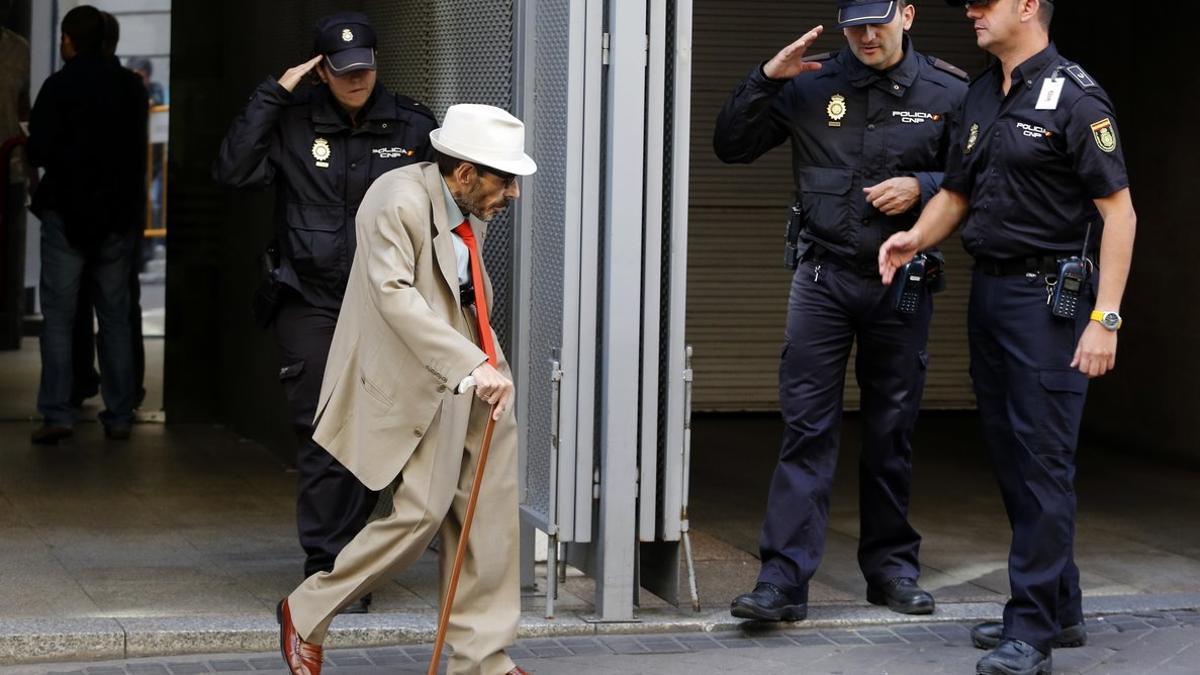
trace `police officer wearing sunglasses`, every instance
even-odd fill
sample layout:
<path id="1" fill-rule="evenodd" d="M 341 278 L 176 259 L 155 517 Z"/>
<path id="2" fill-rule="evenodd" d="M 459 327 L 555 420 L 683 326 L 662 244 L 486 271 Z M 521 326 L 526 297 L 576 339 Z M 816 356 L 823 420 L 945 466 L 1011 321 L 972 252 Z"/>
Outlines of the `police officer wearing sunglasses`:
<path id="1" fill-rule="evenodd" d="M 912 252 L 946 239 L 962 221 L 964 245 L 975 261 L 969 309 L 970 367 L 987 447 L 1012 527 L 1009 574 L 1012 596 L 1006 605 L 1002 623 L 982 623 L 972 631 L 975 645 L 992 650 L 977 663 L 978 674 L 1036 674 L 1052 672 L 1051 649 L 1085 644 L 1078 569 L 1073 558 L 1076 506 L 1074 487 L 1077 441 L 1089 378 L 1100 377 L 1115 366 L 1121 302 L 1130 265 L 1136 222 L 1113 106 L 1107 94 L 1084 69 L 1060 55 L 1047 34 L 1055 5 L 1048 0 L 947 1 L 965 7 L 979 46 L 996 57 L 996 63 L 972 83 L 959 118 L 942 188 L 911 230 L 894 235 L 880 249 L 879 262 L 885 283 Z"/>

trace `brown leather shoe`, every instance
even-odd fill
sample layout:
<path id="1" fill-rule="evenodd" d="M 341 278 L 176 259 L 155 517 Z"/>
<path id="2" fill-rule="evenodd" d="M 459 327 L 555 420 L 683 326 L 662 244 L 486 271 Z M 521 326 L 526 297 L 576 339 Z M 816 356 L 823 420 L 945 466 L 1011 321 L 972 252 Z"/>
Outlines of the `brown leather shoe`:
<path id="1" fill-rule="evenodd" d="M 305 642 L 297 633 L 293 624 L 286 598 L 277 605 L 277 619 L 280 625 L 280 646 L 283 657 L 293 675 L 319 675 L 323 659 L 321 646 Z"/>

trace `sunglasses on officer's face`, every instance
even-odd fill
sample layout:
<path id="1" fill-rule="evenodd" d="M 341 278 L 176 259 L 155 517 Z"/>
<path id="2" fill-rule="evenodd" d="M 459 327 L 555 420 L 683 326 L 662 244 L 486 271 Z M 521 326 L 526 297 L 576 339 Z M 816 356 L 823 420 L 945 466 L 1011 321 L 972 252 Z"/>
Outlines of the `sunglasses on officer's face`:
<path id="1" fill-rule="evenodd" d="M 992 3 L 995 0 L 959 0 L 956 4 L 959 6 L 986 6 Z M 1041 0 L 1042 3 L 1053 5 L 1054 0 Z"/>

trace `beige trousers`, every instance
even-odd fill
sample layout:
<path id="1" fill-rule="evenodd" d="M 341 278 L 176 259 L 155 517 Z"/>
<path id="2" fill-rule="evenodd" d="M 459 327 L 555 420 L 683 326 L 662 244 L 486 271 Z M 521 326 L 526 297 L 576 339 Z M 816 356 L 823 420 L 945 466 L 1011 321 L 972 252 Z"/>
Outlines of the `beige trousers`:
<path id="1" fill-rule="evenodd" d="M 440 597 L 444 598 L 461 532 L 489 408 L 484 402 L 473 398 L 465 440 L 449 438 L 463 426 L 452 419 L 456 406 L 443 405 L 415 453 L 405 466 L 395 486 L 392 514 L 371 522 L 337 555 L 333 570 L 308 577 L 287 599 L 297 631 L 306 642 L 321 644 L 338 609 L 418 560 L 436 533 L 440 533 Z M 448 672 L 453 675 L 503 675 L 515 666 L 503 649 L 514 643 L 520 612 L 518 541 L 517 447 L 515 423 L 511 408 L 497 421 L 446 639 L 452 650 Z"/>

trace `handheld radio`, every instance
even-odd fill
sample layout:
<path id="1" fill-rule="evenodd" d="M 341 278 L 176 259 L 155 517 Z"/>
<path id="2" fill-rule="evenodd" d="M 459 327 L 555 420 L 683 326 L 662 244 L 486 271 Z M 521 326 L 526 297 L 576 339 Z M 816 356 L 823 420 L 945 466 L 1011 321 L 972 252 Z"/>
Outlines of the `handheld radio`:
<path id="1" fill-rule="evenodd" d="M 1088 277 L 1088 263 L 1086 259 L 1087 243 L 1090 233 L 1091 224 L 1089 223 L 1081 255 L 1064 259 L 1058 265 L 1057 280 L 1050 298 L 1051 312 L 1054 316 L 1066 319 L 1074 319 L 1078 312 L 1079 299 L 1082 294 L 1085 283 Z"/>
<path id="2" fill-rule="evenodd" d="M 924 253 L 920 253 L 897 271 L 892 284 L 893 306 L 896 311 L 903 314 L 915 314 L 920 307 L 927 269 L 927 258 Z"/>

